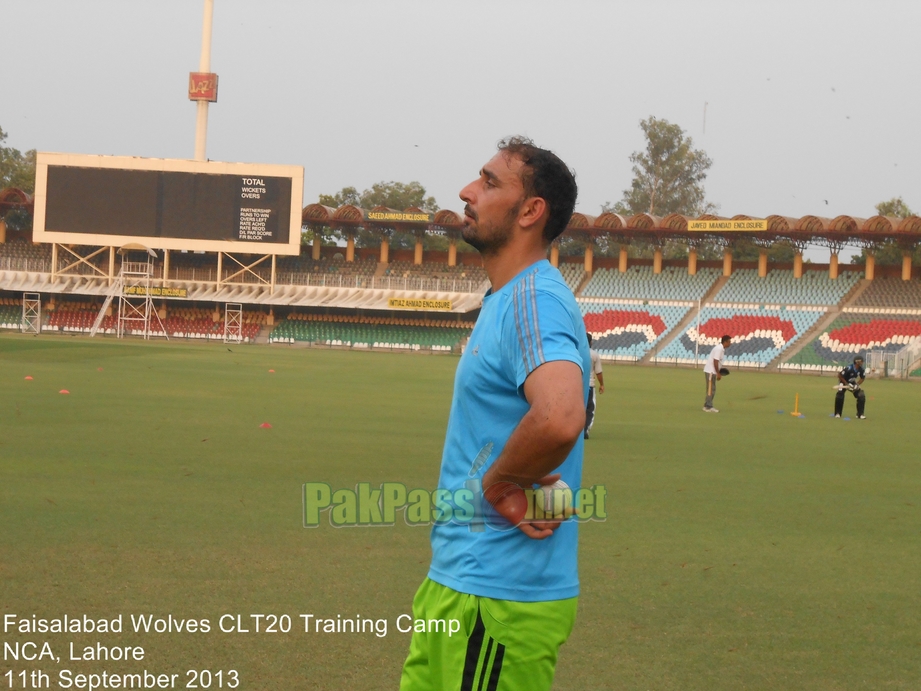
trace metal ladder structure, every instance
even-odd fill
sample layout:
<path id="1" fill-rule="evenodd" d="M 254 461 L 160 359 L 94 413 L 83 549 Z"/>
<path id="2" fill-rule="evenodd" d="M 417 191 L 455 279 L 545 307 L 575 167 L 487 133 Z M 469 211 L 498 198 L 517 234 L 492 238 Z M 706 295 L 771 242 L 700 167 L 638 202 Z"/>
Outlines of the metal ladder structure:
<path id="1" fill-rule="evenodd" d="M 21 326 L 21 331 L 25 334 L 39 334 L 41 331 L 41 306 L 40 293 L 23 293 L 23 306 Z"/>
<path id="2" fill-rule="evenodd" d="M 121 274 L 113 282 L 111 286 L 104 302 L 91 328 L 89 335 L 91 338 L 96 335 L 114 298 L 120 294 L 123 288 L 124 284 Z"/>

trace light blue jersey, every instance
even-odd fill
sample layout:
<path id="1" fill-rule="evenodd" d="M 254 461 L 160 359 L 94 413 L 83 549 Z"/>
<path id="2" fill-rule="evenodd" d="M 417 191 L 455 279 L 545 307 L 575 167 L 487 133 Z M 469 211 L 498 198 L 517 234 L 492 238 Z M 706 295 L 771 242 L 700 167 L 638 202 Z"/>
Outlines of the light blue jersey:
<path id="1" fill-rule="evenodd" d="M 587 398 L 591 360 L 583 321 L 574 296 L 558 271 L 546 259 L 529 267 L 495 293 L 488 293 L 456 372 L 454 390 L 438 487 L 451 491 L 478 485 L 484 474 L 501 453 L 510 435 L 530 408 L 522 389 L 527 376 L 543 363 L 562 360 L 574 362 L 582 369 L 584 390 Z M 552 536 L 543 540 L 530 539 L 519 530 L 454 522 L 434 525 L 431 537 L 433 556 L 428 578 L 460 592 L 497 599 L 532 602 L 570 598 L 578 595 L 577 550 L 577 523 L 571 520 L 563 523 Z M 580 488 L 583 453 L 582 435 L 558 471 L 571 488 Z"/>

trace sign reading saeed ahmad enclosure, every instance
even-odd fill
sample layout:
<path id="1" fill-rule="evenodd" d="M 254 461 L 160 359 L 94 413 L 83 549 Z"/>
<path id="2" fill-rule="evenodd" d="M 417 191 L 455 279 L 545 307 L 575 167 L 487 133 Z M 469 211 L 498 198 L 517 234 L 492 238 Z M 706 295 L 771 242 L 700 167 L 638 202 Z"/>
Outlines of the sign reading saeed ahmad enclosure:
<path id="1" fill-rule="evenodd" d="M 388 299 L 388 307 L 394 309 L 409 309 L 420 310 L 443 311 L 450 311 L 452 308 L 452 300 L 446 300 L 412 299 L 394 298 Z"/>
<path id="2" fill-rule="evenodd" d="M 401 211 L 368 211 L 365 216 L 367 220 L 379 222 L 414 222 L 431 223 L 434 218 L 434 214 L 423 212 Z"/>
<path id="3" fill-rule="evenodd" d="M 720 232 L 733 231 L 767 231 L 767 221 L 764 219 L 728 220 L 688 220 L 688 231 L 695 231 Z"/>

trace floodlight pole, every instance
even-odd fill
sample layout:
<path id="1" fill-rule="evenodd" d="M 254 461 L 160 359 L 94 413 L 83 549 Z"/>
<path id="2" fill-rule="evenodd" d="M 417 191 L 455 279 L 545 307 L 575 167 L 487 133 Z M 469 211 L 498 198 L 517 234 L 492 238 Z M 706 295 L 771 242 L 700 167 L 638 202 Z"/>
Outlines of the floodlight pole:
<path id="1" fill-rule="evenodd" d="M 699 366 L 699 358 L 700 330 L 700 317 L 702 301 L 699 297 L 698 303 L 697 318 L 697 323 L 696 327 L 697 331 L 697 337 L 695 340 L 695 366 Z"/>
<path id="2" fill-rule="evenodd" d="M 213 12 L 214 0 L 204 0 L 204 9 L 201 52 L 199 67 L 199 72 L 204 73 L 210 72 L 210 62 Z M 209 102 L 205 100 L 197 100 L 197 109 L 196 133 L 195 142 L 195 160 L 206 161 L 206 146 Z"/>

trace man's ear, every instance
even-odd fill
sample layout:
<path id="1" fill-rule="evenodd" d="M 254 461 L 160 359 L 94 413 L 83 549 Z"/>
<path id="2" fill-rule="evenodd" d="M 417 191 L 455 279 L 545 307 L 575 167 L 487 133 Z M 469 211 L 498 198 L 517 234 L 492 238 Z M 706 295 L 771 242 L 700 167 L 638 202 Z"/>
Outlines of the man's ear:
<path id="1" fill-rule="evenodd" d="M 520 227 L 527 230 L 534 229 L 535 225 L 539 225 L 542 221 L 546 223 L 546 217 L 549 213 L 549 207 L 546 201 L 540 197 L 530 197 L 523 202 L 518 217 L 518 222 Z"/>

